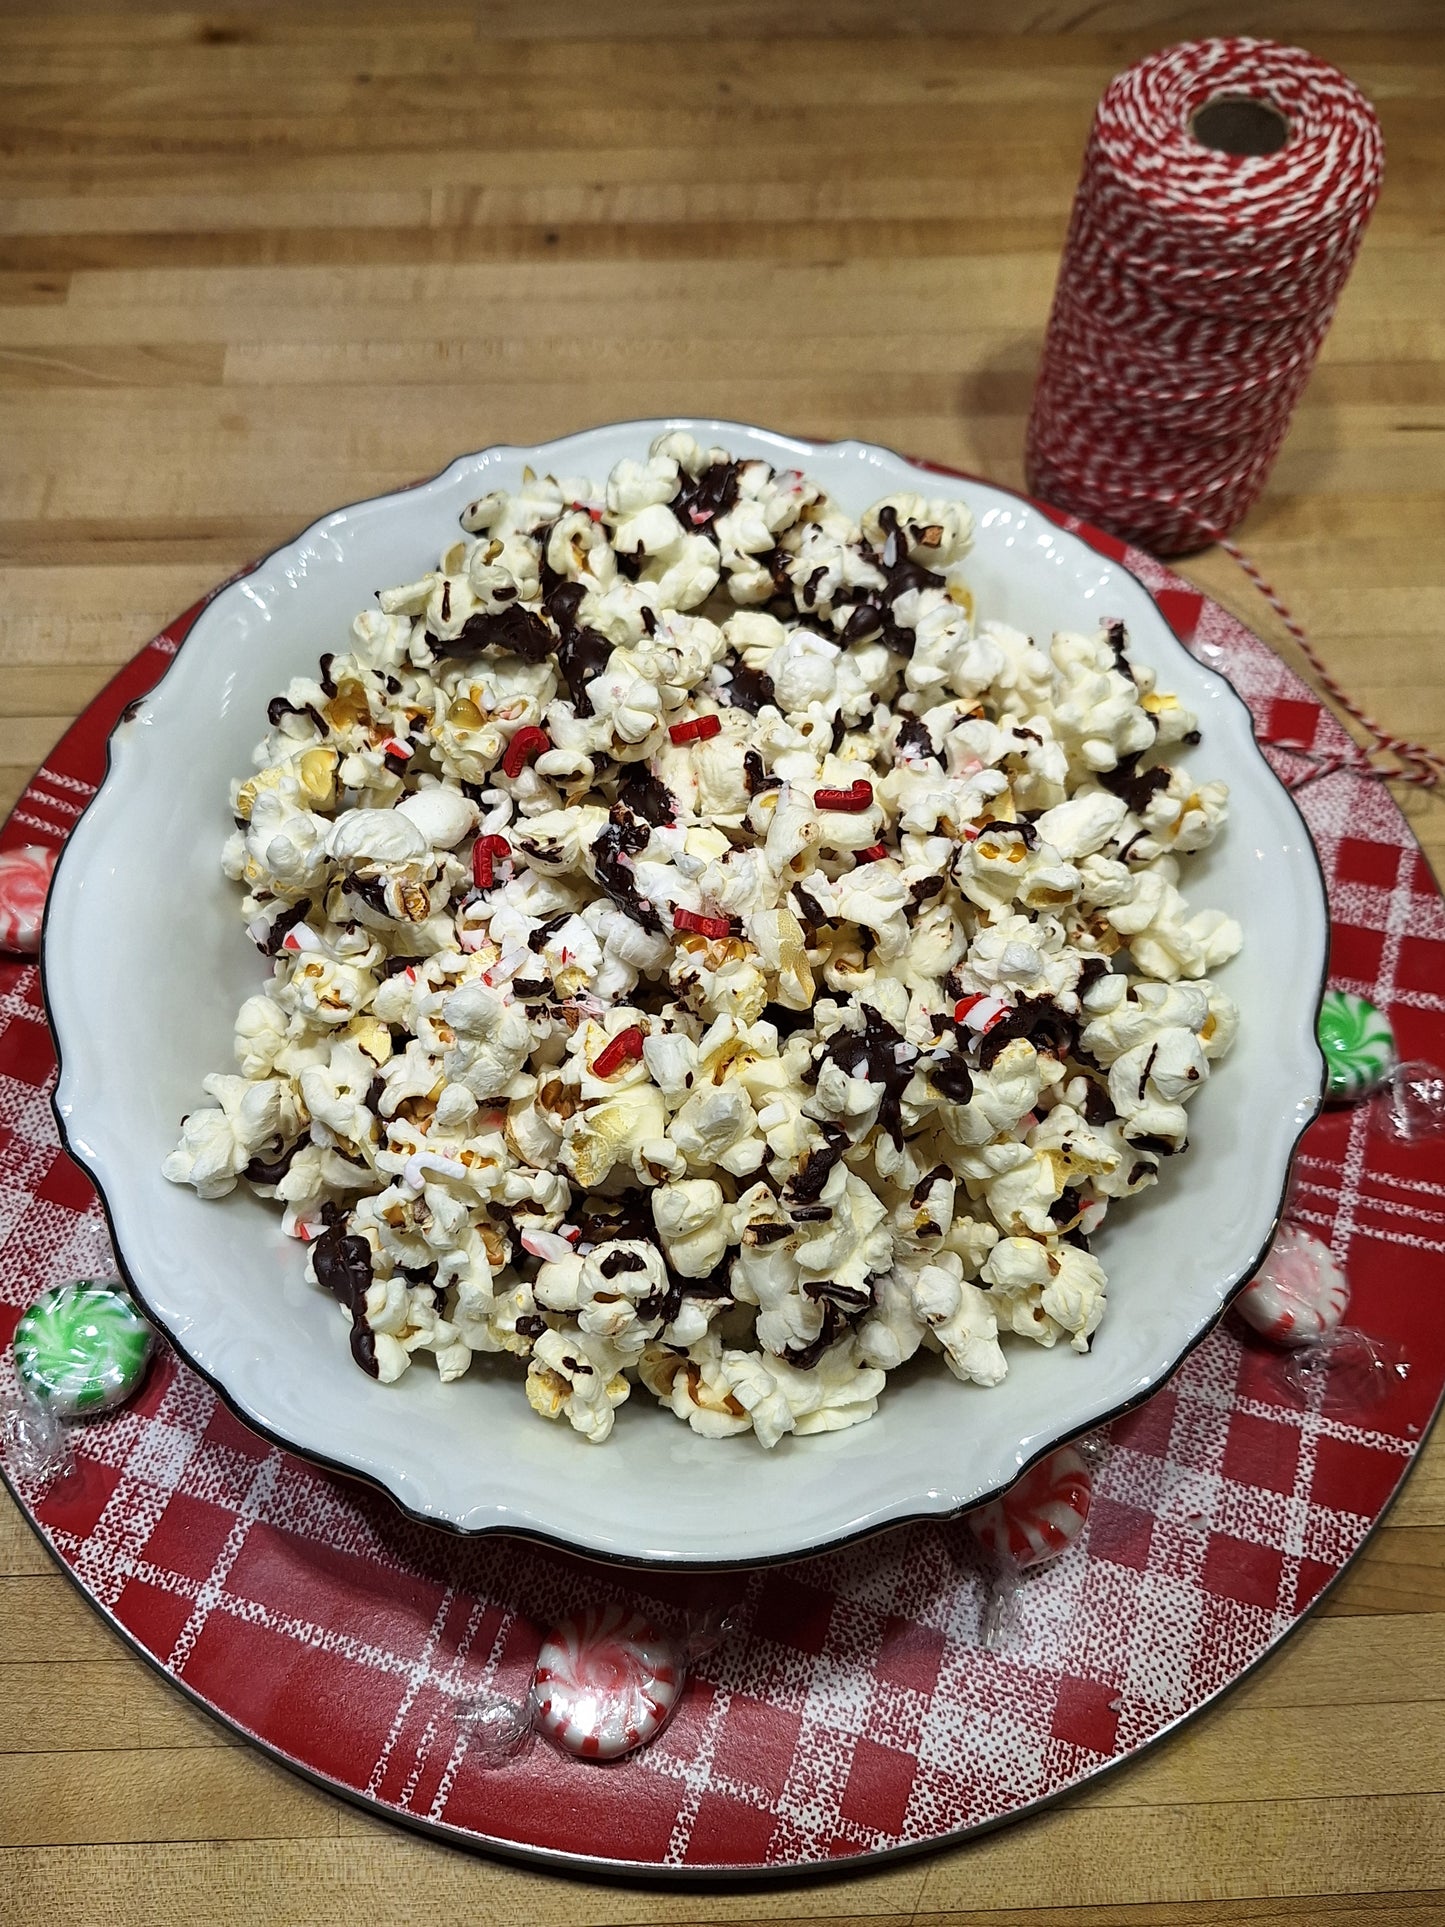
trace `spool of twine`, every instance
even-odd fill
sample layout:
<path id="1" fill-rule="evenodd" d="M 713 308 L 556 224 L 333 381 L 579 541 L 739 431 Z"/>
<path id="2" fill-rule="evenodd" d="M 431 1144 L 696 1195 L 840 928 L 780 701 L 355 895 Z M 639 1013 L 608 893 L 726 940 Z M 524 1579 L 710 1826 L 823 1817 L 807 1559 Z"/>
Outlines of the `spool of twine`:
<path id="1" fill-rule="evenodd" d="M 1145 59 L 1111 81 L 1095 113 L 1056 291 L 1028 428 L 1026 466 L 1030 491 L 1166 557 L 1198 549 L 1237 526 L 1263 487 L 1319 349 L 1380 190 L 1384 147 L 1374 108 L 1346 76 L 1303 50 L 1243 37 L 1177 44 Z"/>

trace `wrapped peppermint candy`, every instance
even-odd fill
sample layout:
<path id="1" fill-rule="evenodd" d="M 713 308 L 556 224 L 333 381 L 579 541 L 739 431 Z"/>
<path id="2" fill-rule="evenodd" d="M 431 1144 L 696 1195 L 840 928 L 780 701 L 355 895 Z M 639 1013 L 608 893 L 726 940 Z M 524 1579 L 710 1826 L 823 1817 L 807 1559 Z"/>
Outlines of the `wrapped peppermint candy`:
<path id="1" fill-rule="evenodd" d="M 678 1645 L 658 1633 L 640 1614 L 615 1604 L 591 1608 L 560 1622 L 545 1639 L 536 1664 L 532 1694 L 536 1718 L 546 1736 L 557 1746 L 585 1758 L 613 1760 L 650 1742 L 660 1732 L 677 1705 L 687 1666 Z"/>
<path id="2" fill-rule="evenodd" d="M 1255 1331 L 1282 1352 L 1278 1378 L 1296 1397 L 1315 1402 L 1331 1416 L 1349 1417 L 1379 1402 L 1393 1379 L 1405 1377 L 1409 1366 L 1400 1347 L 1342 1323 L 1350 1299 L 1346 1275 L 1327 1246 L 1304 1227 L 1288 1223 L 1282 1225 L 1260 1270 L 1235 1302 L 1239 1314 Z"/>
<path id="3" fill-rule="evenodd" d="M 1395 1037 L 1389 1021 L 1369 1000 L 1349 992 L 1330 990 L 1324 994 L 1317 1025 L 1318 1040 L 1327 1064 L 1327 1099 L 1334 1103 L 1351 1103 L 1370 1094 L 1385 1083 L 1397 1063 Z"/>
<path id="4" fill-rule="evenodd" d="M 640 1612 L 616 1602 L 588 1607 L 559 1621 L 543 1639 L 527 1698 L 519 1703 L 498 1695 L 482 1698 L 461 1709 L 458 1722 L 469 1729 L 472 1755 L 484 1766 L 499 1767 L 523 1754 L 539 1736 L 557 1748 L 587 1761 L 615 1761 L 652 1743 L 679 1705 L 690 1666 L 721 1642 L 732 1624 L 729 1614 L 715 1608 L 695 1618 L 681 1637 L 657 1630 Z"/>
<path id="5" fill-rule="evenodd" d="M 1277 1345 L 1291 1349 L 1310 1344 L 1339 1329 L 1350 1297 L 1345 1275 L 1326 1246 L 1305 1229 L 1285 1223 L 1280 1230 L 1263 1265 L 1236 1301 L 1239 1313 L 1253 1329 Z"/>
<path id="6" fill-rule="evenodd" d="M 46 846 L 29 845 L 0 852 L 0 951 L 30 955 L 38 953 L 45 902 L 57 859 L 57 851 Z"/>
<path id="7" fill-rule="evenodd" d="M 969 1531 L 992 1562 L 993 1572 L 981 1618 L 981 1644 L 992 1649 L 1006 1644 L 1018 1632 L 1018 1600 L 1022 1574 L 1064 1553 L 1081 1534 L 1088 1519 L 1092 1497 L 1091 1460 L 1097 1451 L 1088 1440 L 1062 1447 L 1035 1464 L 1003 1495 L 966 1515 Z"/>
<path id="8" fill-rule="evenodd" d="M 19 1383 L 33 1400 L 63 1419 L 96 1416 L 123 1402 L 137 1389 L 145 1373 L 154 1335 L 123 1288 L 114 1281 L 78 1280 L 45 1291 L 20 1317 L 12 1344 Z"/>
<path id="9" fill-rule="evenodd" d="M 1087 1520 L 1092 1496 L 1091 1470 L 1078 1446 L 1066 1445 L 1037 1463 L 1000 1497 L 967 1515 L 970 1531 L 984 1548 L 1024 1569 L 1058 1556 L 1080 1535 Z"/>

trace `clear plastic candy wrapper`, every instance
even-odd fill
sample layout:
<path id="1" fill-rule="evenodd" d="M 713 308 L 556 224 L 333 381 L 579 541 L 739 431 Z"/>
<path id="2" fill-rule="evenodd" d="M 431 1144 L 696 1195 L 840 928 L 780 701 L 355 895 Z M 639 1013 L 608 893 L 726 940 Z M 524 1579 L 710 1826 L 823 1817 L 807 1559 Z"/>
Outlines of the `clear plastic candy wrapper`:
<path id="1" fill-rule="evenodd" d="M 0 1390 L 0 1453 L 13 1476 L 24 1484 L 42 1489 L 73 1471 L 74 1459 L 66 1429 L 53 1407 L 34 1398 L 22 1384 Z"/>
<path id="2" fill-rule="evenodd" d="M 1035 1464 L 1003 1495 L 966 1515 L 968 1528 L 993 1567 L 981 1620 L 981 1644 L 990 1649 L 1009 1644 L 1019 1633 L 1018 1601 L 1021 1583 L 1026 1572 L 1063 1554 L 1081 1534 L 1087 1522 L 1092 1499 L 1092 1469 L 1100 1450 L 1099 1441 L 1089 1438 L 1060 1448 Z"/>
<path id="3" fill-rule="evenodd" d="M 1404 1142 L 1417 1142 L 1445 1134 L 1445 1070 L 1423 1060 L 1412 1060 L 1395 1066 L 1377 1098 L 1382 1110 L 1387 1131 Z"/>
<path id="4" fill-rule="evenodd" d="M 1384 1396 L 1393 1378 L 1404 1378 L 1409 1365 L 1400 1346 L 1343 1324 L 1350 1297 L 1346 1274 L 1326 1245 L 1302 1226 L 1284 1223 L 1265 1261 L 1237 1301 L 1239 1316 L 1281 1353 L 1277 1375 L 1292 1394 L 1334 1416 L 1347 1417 L 1369 1408 Z"/>

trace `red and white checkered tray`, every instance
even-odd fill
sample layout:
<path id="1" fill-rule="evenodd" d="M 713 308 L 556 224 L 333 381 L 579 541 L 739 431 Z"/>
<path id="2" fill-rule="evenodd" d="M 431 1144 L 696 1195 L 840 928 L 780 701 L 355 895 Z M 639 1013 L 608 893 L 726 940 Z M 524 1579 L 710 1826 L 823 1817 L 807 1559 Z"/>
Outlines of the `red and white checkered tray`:
<path id="1" fill-rule="evenodd" d="M 48 1492 L 16 1492 L 37 1530 L 82 1590 L 133 1647 L 197 1701 L 288 1765 L 374 1810 L 465 1845 L 637 1875 L 770 1874 L 931 1846 L 1015 1816 L 1128 1757 L 1203 1707 L 1287 1634 L 1363 1543 L 1410 1466 L 1445 1383 L 1445 1199 L 1437 1146 L 1396 1143 L 1370 1107 L 1325 1114 L 1305 1139 L 1291 1214 L 1326 1238 L 1350 1274 L 1352 1324 L 1402 1348 L 1409 1367 L 1374 1406 L 1351 1417 L 1285 1390 L 1276 1357 L 1228 1320 L 1148 1404 L 1100 1433 L 1093 1510 L 1083 1539 L 1022 1582 L 1017 1629 L 998 1651 L 978 1640 L 989 1579 L 961 1525 L 915 1525 L 828 1556 L 731 1579 L 629 1575 L 510 1540 L 461 1541 L 409 1523 L 386 1499 L 292 1458 L 244 1429 L 201 1378 L 167 1355 L 130 1407 L 75 1431 L 78 1472 Z M 668 1625 L 702 1605 L 739 1603 L 734 1630 L 689 1679 L 680 1710 L 655 1745 L 610 1767 L 580 1763 L 540 1745 L 503 1767 L 487 1765 L 463 1715 L 480 1694 L 524 1695 L 543 1632 L 568 1609 L 614 1598 Z M 1300 792 L 1330 882 L 1333 981 L 1389 1009 L 1404 1055 L 1445 1063 L 1445 905 L 1400 813 L 1382 785 L 1339 772 Z M 105 1228 L 88 1181 L 60 1150 L 46 1094 L 55 1067 L 35 967 L 0 964 L 0 1340 L 42 1287 L 109 1267 Z M 1157 563 L 1087 528 L 1085 537 L 1143 579 L 1182 638 L 1232 678 L 1266 735 L 1334 754 L 1347 746 L 1341 731 L 1263 643 Z M 69 732 L 27 790 L 0 841 L 60 844 L 102 775 L 107 735 L 121 709 L 158 679 L 195 617 L 191 610 L 129 665 Z"/>

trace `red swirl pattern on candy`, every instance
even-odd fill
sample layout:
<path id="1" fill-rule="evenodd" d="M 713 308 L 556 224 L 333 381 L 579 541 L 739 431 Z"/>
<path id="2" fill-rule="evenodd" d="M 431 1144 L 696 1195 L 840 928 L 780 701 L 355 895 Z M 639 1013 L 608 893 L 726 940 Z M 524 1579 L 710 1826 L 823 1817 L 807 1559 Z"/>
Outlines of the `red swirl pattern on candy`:
<path id="1" fill-rule="evenodd" d="M 585 1759 L 614 1760 L 654 1739 L 678 1703 L 685 1676 L 683 1658 L 672 1642 L 657 1633 L 642 1615 L 615 1604 L 589 1608 L 560 1622 L 544 1640 L 535 1669 L 532 1697 L 538 1727 L 554 1744 Z"/>
<path id="2" fill-rule="evenodd" d="M 39 950 L 44 908 L 58 853 L 50 847 L 31 845 L 0 852 L 0 950 L 22 954 L 35 954 Z"/>
<path id="3" fill-rule="evenodd" d="M 983 1548 L 1021 1568 L 1039 1564 L 1062 1553 L 1079 1536 L 1089 1516 L 1093 1480 L 1087 1463 L 1078 1448 L 1066 1445 L 1037 1463 L 1001 1497 L 967 1515 L 970 1529 Z"/>
<path id="4" fill-rule="evenodd" d="M 1290 1349 L 1312 1344 L 1340 1328 L 1350 1295 L 1345 1275 L 1326 1246 L 1310 1232 L 1288 1224 L 1281 1229 L 1260 1271 L 1240 1296 L 1237 1309 L 1248 1324 L 1273 1343 Z"/>

